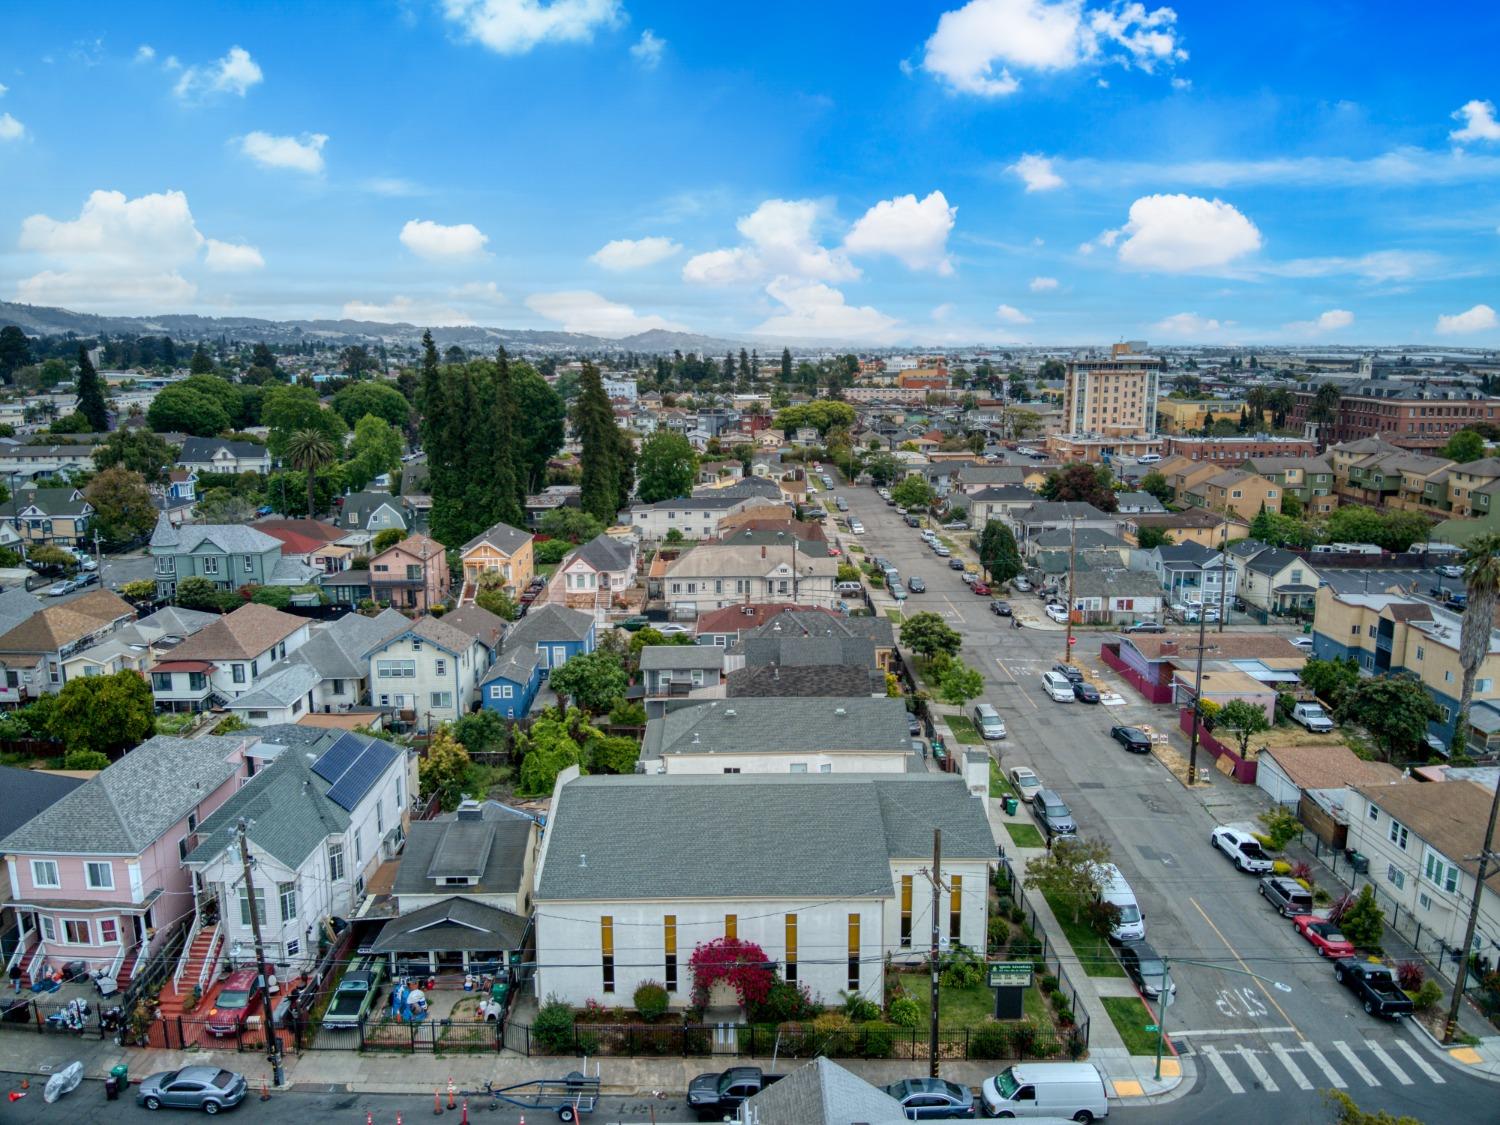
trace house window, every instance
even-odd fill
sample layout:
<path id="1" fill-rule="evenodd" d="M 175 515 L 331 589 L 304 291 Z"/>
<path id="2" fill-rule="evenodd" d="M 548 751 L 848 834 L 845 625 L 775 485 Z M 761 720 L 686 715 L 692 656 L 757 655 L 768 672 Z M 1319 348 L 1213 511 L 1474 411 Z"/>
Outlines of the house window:
<path id="1" fill-rule="evenodd" d="M 207 685 L 206 675 L 201 672 L 189 672 L 189 690 L 194 692 L 205 690 Z"/>
<path id="2" fill-rule="evenodd" d="M 56 940 L 56 933 L 55 924 L 53 918 L 44 914 L 40 919 L 42 936 L 48 942 Z"/>
<path id="3" fill-rule="evenodd" d="M 66 944 L 83 945 L 92 944 L 90 927 L 87 920 L 75 919 L 66 919 L 64 923 L 64 940 Z"/>
<path id="4" fill-rule="evenodd" d="M 724 927 L 725 936 L 732 940 L 737 940 L 737 915 L 733 914 L 725 914 Z"/>
<path id="5" fill-rule="evenodd" d="M 858 991 L 860 987 L 860 915 L 856 913 L 849 913 L 847 923 L 848 936 L 847 941 L 848 950 L 847 961 L 847 990 Z"/>
<path id="6" fill-rule="evenodd" d="M 615 989 L 613 920 L 611 916 L 602 916 L 600 920 L 603 989 L 604 993 L 613 993 Z"/>
<path id="7" fill-rule="evenodd" d="M 1491 691 L 1492 685 L 1492 679 L 1488 678 L 1480 678 L 1475 680 L 1474 689 L 1475 693 L 1487 693 Z"/>
<path id="8" fill-rule="evenodd" d="M 1351 627 L 1351 635 L 1356 636 L 1360 636 L 1360 628 L 1357 624 Z"/>
<path id="9" fill-rule="evenodd" d="M 1380 811 L 1378 807 L 1370 803 L 1367 810 L 1367 815 L 1371 821 L 1378 821 Z"/>
<path id="10" fill-rule="evenodd" d="M 1444 671 L 1444 683 L 1453 683 L 1453 673 L 1451 669 Z"/>
<path id="11" fill-rule="evenodd" d="M 1431 897 L 1425 892 L 1420 892 L 1418 896 L 1418 905 L 1425 911 L 1431 909 L 1432 903 Z"/>
<path id="12" fill-rule="evenodd" d="M 153 672 L 151 675 L 152 687 L 154 692 L 169 692 L 172 688 L 172 677 L 170 673 L 161 673 Z"/>
<path id="13" fill-rule="evenodd" d="M 1392 819 L 1388 833 L 1389 840 L 1394 843 L 1402 850 L 1406 850 L 1408 841 L 1408 829 L 1398 821 Z"/>
<path id="14" fill-rule="evenodd" d="M 243 570 L 247 575 L 253 571 L 253 556 L 249 555 L 244 555 L 242 558 L 242 564 Z"/>
<path id="15" fill-rule="evenodd" d="M 362 833 L 360 828 L 356 827 L 354 834 L 353 845 L 354 858 L 357 865 L 361 863 L 363 855 L 362 842 Z"/>
<path id="16" fill-rule="evenodd" d="M 376 674 L 381 677 L 392 678 L 415 678 L 415 660 L 385 660 L 376 662 Z"/>
<path id="17" fill-rule="evenodd" d="M 238 663 L 234 663 L 231 668 L 233 684 L 242 684 L 246 682 L 245 669 L 244 664 Z"/>
<path id="18" fill-rule="evenodd" d="M 1425 659 L 1425 650 L 1424 646 L 1418 645 L 1415 649 L 1415 660 L 1420 662 Z"/>
<path id="19" fill-rule="evenodd" d="M 452 692 L 432 692 L 430 695 L 430 706 L 434 708 L 449 708 L 452 704 Z"/>
<path id="20" fill-rule="evenodd" d="M 51 860 L 31 860 L 33 886 L 39 888 L 60 888 L 60 882 L 58 866 L 56 862 Z"/>
<path id="21" fill-rule="evenodd" d="M 663 924 L 665 989 L 669 992 L 676 992 L 678 985 L 677 944 L 676 915 L 665 915 Z"/>
<path id="22" fill-rule="evenodd" d="M 377 826 L 377 832 L 383 835 L 383 801 L 378 798 L 375 807 Z"/>
<path id="23" fill-rule="evenodd" d="M 249 709 L 247 717 L 250 720 L 267 720 L 269 717 L 269 712 L 265 710 Z M 298 710 L 300 701 L 294 702 L 293 711 Z"/>
<path id="24" fill-rule="evenodd" d="M 205 556 L 203 559 L 203 568 L 205 574 L 217 574 L 219 569 L 219 561 L 217 557 L 211 556 Z"/>
<path id="25" fill-rule="evenodd" d="M 116 919 L 100 919 L 100 943 L 113 943 L 118 942 L 118 925 Z"/>
<path id="26" fill-rule="evenodd" d="M 1452 720 L 1452 711 L 1448 706 L 1439 704 L 1439 708 L 1441 721 L 1446 724 Z"/>
<path id="27" fill-rule="evenodd" d="M 91 889 L 113 890 L 114 886 L 111 863 L 90 861 L 85 863 L 86 886 Z"/>
<path id="28" fill-rule="evenodd" d="M 1423 875 L 1428 881 L 1450 893 L 1456 892 L 1458 884 L 1458 867 L 1448 862 L 1440 855 L 1429 849 L 1425 856 Z"/>
<path id="29" fill-rule="evenodd" d="M 296 957 L 300 952 L 300 941 L 294 939 L 286 942 L 286 954 L 290 957 Z"/>
<path id="30" fill-rule="evenodd" d="M 247 928 L 252 926 L 251 908 L 246 887 L 241 885 L 238 889 L 240 924 Z M 256 888 L 254 904 L 254 918 L 264 925 L 267 918 L 265 910 L 265 893 L 264 888 Z"/>
<path id="31" fill-rule="evenodd" d="M 1387 881 L 1398 889 L 1404 888 L 1405 874 L 1393 864 L 1388 865 L 1386 875 Z"/>
<path id="32" fill-rule="evenodd" d="M 514 694 L 514 686 L 506 684 L 502 686 L 500 690 L 500 697 L 507 699 L 513 698 Z"/>
<path id="33" fill-rule="evenodd" d="M 963 880 L 961 876 L 953 875 L 951 879 L 950 902 L 950 931 L 949 936 L 951 942 L 959 942 L 961 934 L 962 906 L 962 886 Z"/>
<path id="34" fill-rule="evenodd" d="M 446 675 L 446 660 L 441 658 L 437 658 L 434 664 L 434 671 L 436 675 L 441 676 Z"/>
<path id="35" fill-rule="evenodd" d="M 903 875 L 901 883 L 900 926 L 900 944 L 902 948 L 910 948 L 912 941 L 913 881 L 913 875 Z"/>

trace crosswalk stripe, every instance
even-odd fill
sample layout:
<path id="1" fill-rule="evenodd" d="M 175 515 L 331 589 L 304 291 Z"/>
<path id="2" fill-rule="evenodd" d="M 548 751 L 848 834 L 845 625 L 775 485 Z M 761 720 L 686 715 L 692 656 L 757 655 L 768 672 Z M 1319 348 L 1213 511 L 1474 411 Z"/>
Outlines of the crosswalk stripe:
<path id="1" fill-rule="evenodd" d="M 1219 1053 L 1217 1049 L 1211 1046 L 1205 1046 L 1200 1049 L 1204 1057 L 1208 1060 L 1233 1095 L 1245 1093 L 1244 1088 L 1234 1075 Z"/>
<path id="2" fill-rule="evenodd" d="M 1279 1087 L 1268 1071 L 1256 1056 L 1256 1052 L 1252 1049 L 1240 1047 L 1237 1052 L 1245 1061 L 1264 1091 L 1272 1093 L 1279 1092 Z"/>
<path id="3" fill-rule="evenodd" d="M 1303 1090 L 1311 1090 L 1313 1086 L 1304 1073 L 1292 1058 L 1286 1047 L 1280 1043 L 1273 1043 L 1270 1048 L 1279 1061 L 1291 1076 L 1298 1087 Z"/>
<path id="4" fill-rule="evenodd" d="M 1325 1057 L 1315 1045 L 1308 1041 L 1303 1043 L 1302 1048 L 1308 1056 L 1321 1071 L 1330 1084 L 1339 1089 L 1347 1089 L 1347 1084 L 1340 1075 L 1329 1063 Z"/>
<path id="5" fill-rule="evenodd" d="M 1381 1085 L 1379 1079 L 1368 1069 L 1347 1044 L 1341 1041 L 1335 1041 L 1331 1044 L 1344 1058 L 1367 1085 L 1377 1087 Z"/>
<path id="6" fill-rule="evenodd" d="M 1366 1039 L 1364 1044 L 1374 1055 L 1396 1078 L 1401 1085 L 1412 1085 L 1413 1081 L 1377 1041 Z"/>
<path id="7" fill-rule="evenodd" d="M 1445 1080 L 1439 1072 L 1424 1059 L 1410 1045 L 1403 1041 L 1397 1040 L 1394 1045 L 1399 1047 L 1424 1074 L 1427 1078 L 1436 1084 L 1445 1084 Z"/>

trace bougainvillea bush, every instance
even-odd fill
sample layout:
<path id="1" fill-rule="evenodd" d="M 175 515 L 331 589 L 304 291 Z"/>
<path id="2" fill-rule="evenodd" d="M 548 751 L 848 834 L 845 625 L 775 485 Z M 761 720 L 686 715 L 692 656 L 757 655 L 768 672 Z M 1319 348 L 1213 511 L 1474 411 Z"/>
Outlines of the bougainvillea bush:
<path id="1" fill-rule="evenodd" d="M 722 980 L 733 988 L 742 1007 L 747 1009 L 764 1002 L 777 978 L 771 960 L 758 944 L 725 936 L 697 946 L 691 955 L 690 966 L 693 978 L 692 1006 L 701 1011 L 707 1007 L 711 988 Z"/>

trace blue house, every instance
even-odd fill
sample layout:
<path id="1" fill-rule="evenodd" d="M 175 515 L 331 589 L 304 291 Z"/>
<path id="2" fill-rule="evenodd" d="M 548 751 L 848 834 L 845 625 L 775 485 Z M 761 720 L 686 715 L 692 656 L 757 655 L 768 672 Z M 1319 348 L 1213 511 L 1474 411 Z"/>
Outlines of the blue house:
<path id="1" fill-rule="evenodd" d="M 499 657 L 481 682 L 480 697 L 483 706 L 507 718 L 523 718 L 529 713 L 544 678 L 551 669 L 559 667 L 574 656 L 595 651 L 596 627 L 593 614 L 546 603 L 532 611 L 504 635 Z"/>

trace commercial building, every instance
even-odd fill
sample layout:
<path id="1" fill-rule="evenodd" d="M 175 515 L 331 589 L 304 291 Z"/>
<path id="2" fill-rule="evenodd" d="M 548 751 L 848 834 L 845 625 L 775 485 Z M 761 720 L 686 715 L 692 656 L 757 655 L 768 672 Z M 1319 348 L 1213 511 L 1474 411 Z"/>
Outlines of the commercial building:
<path id="1" fill-rule="evenodd" d="M 1136 439 L 1153 437 L 1157 430 L 1157 399 L 1162 358 L 1135 354 L 1117 346 L 1109 356 L 1076 357 L 1067 362 L 1064 386 L 1064 433 L 1072 437 L 1094 437 L 1110 439 Z"/>
<path id="2" fill-rule="evenodd" d="M 1163 441 L 1163 454 L 1182 456 L 1194 461 L 1214 461 L 1232 464 L 1254 458 L 1279 457 L 1312 457 L 1318 453 L 1318 442 L 1308 439 L 1255 434 L 1238 436 L 1204 437 L 1170 436 Z"/>
<path id="3" fill-rule="evenodd" d="M 1340 386 L 1340 396 L 1331 422 L 1314 422 L 1313 413 L 1318 387 L 1296 391 L 1294 406 L 1287 416 L 1290 427 L 1301 426 L 1325 445 L 1377 436 L 1406 449 L 1432 451 L 1444 446 L 1453 433 L 1481 421 L 1495 424 L 1500 421 L 1500 398 L 1489 397 L 1477 391 L 1449 386 L 1419 386 L 1388 380 L 1371 380 Z"/>

